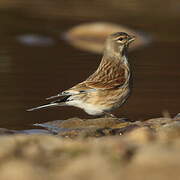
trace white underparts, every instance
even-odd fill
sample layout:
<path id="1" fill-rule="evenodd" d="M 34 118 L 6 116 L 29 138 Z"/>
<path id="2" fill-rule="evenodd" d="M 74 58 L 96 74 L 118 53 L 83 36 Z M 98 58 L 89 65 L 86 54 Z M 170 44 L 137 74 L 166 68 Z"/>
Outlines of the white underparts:
<path id="1" fill-rule="evenodd" d="M 65 103 L 70 106 L 74 106 L 82 109 L 87 113 L 91 115 L 100 115 L 104 114 L 104 110 L 102 109 L 103 108 L 96 105 L 85 103 L 80 100 L 71 100 L 73 101 L 69 101 Z"/>

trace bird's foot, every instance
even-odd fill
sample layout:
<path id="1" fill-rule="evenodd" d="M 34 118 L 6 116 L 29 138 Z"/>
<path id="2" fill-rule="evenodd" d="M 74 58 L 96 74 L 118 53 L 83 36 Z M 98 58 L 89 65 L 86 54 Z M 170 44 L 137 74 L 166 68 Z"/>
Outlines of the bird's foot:
<path id="1" fill-rule="evenodd" d="M 117 117 L 110 113 L 105 112 L 103 117 L 108 118 L 117 118 Z"/>
<path id="2" fill-rule="evenodd" d="M 135 121 L 128 118 L 118 118 L 118 121 L 121 122 L 129 122 L 130 123 L 135 122 Z"/>

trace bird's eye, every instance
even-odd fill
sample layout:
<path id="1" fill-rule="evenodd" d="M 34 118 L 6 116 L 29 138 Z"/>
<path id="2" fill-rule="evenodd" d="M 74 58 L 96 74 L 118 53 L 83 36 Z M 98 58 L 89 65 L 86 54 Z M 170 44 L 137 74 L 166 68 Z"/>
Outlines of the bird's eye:
<path id="1" fill-rule="evenodd" d="M 117 40 L 122 41 L 124 39 L 121 37 Z"/>

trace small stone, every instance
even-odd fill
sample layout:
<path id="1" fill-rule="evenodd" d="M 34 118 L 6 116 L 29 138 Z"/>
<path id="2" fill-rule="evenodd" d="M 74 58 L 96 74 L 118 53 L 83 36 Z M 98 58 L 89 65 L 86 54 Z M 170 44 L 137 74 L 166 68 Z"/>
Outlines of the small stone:
<path id="1" fill-rule="evenodd" d="M 155 139 L 155 135 L 153 131 L 151 131 L 153 130 L 147 127 L 140 127 L 142 128 L 137 128 L 134 130 L 133 130 L 129 133 L 127 135 L 128 140 L 135 142 L 139 144 L 143 144 L 153 141 Z"/>
<path id="2" fill-rule="evenodd" d="M 104 46 L 105 41 L 108 35 L 113 33 L 116 32 L 127 32 L 128 34 L 135 35 L 136 39 L 136 41 L 130 46 L 130 50 L 138 48 L 148 44 L 151 41 L 150 38 L 143 33 L 140 33 L 134 30 L 121 25 L 105 22 L 95 22 L 93 23 L 87 23 L 81 24 L 72 28 L 65 34 L 64 33 L 62 38 L 66 40 L 72 45 L 83 50 L 87 50 L 91 52 L 100 53 L 102 53 Z"/>
<path id="3" fill-rule="evenodd" d="M 159 128 L 157 132 L 159 137 L 162 139 L 167 140 L 171 140 L 176 138 L 180 138 L 180 121 L 176 121 L 174 122 L 173 122 L 169 124 L 167 124 Z"/>

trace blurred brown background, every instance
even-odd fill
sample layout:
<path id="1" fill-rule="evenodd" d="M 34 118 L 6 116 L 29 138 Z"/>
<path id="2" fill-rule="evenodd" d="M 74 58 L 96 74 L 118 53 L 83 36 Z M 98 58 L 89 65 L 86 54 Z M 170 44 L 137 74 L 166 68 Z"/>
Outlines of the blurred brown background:
<path id="1" fill-rule="evenodd" d="M 43 110 L 30 113 L 24 111 L 31 107 L 45 103 L 44 98 L 50 96 L 70 87 L 75 84 L 85 79 L 97 66 L 102 56 L 74 48 L 62 39 L 62 34 L 71 28 L 82 23 L 94 22 L 98 21 L 111 22 L 129 27 L 149 34 L 152 38 L 152 43 L 145 47 L 129 53 L 129 57 L 134 71 L 134 89 L 132 95 L 126 104 L 121 108 L 115 111 L 115 115 L 121 117 L 126 117 L 137 120 L 141 120 L 153 117 L 159 117 L 164 110 L 169 111 L 172 116 L 179 112 L 180 100 L 180 85 L 179 81 L 180 75 L 180 57 L 179 53 L 180 45 L 180 2 L 176 0 L 154 0 L 150 1 L 130 0 L 93 0 L 91 1 L 79 0 L 74 1 L 70 0 L 63 1 L 57 0 L 52 1 L 48 0 L 0 0 L 0 82 L 1 86 L 0 93 L 0 112 L 1 116 L 0 127 L 19 129 L 31 128 L 31 124 L 41 122 L 60 119 L 64 119 L 76 116 L 84 118 L 89 117 L 82 110 L 70 107 L 64 107 L 47 110 Z"/>

